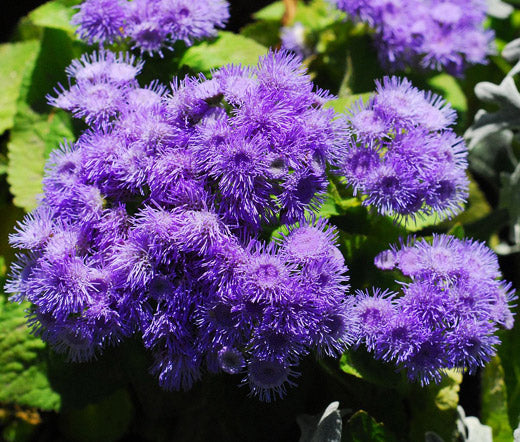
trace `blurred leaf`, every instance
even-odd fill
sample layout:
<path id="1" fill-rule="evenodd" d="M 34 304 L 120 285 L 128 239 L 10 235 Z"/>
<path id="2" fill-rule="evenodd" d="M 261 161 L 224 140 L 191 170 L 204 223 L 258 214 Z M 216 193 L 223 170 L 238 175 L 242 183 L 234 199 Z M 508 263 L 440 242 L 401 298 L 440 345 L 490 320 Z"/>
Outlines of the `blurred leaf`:
<path id="1" fill-rule="evenodd" d="M 70 7 L 57 1 L 51 1 L 46 3 L 29 13 L 28 18 L 36 26 L 59 29 L 70 33 L 74 32 L 75 27 L 70 24 L 70 20 L 76 11 Z"/>
<path id="2" fill-rule="evenodd" d="M 343 433 L 342 442 L 391 442 L 397 440 L 395 436 L 385 428 L 384 424 L 378 422 L 370 416 L 365 411 L 360 410 L 351 417 L 346 424 Z"/>
<path id="3" fill-rule="evenodd" d="M 428 80 L 428 84 L 433 88 L 440 90 L 444 99 L 455 109 L 462 112 L 467 112 L 467 99 L 461 87 L 455 78 L 445 73 L 442 73 L 434 76 Z"/>
<path id="4" fill-rule="evenodd" d="M 33 69 L 40 47 L 40 43 L 35 40 L 15 43 L 9 43 L 0 45 L 0 57 L 2 61 L 0 65 L 0 81 L 3 86 L 0 96 L 0 134 L 12 127 L 17 108 L 17 103 L 22 85 L 22 81 L 25 74 Z"/>
<path id="5" fill-rule="evenodd" d="M 60 397 L 52 387 L 47 376 L 48 367 L 44 357 L 45 353 L 45 345 L 41 339 L 31 335 L 27 327 L 24 310 L 29 305 L 10 303 L 3 296 L 0 300 L 0 386 L 0 402 L 15 403 L 23 406 L 34 407 L 44 410 L 58 410 L 61 402 Z"/>
<path id="6" fill-rule="evenodd" d="M 55 148 L 66 138 L 73 139 L 72 125 L 70 116 L 64 112 L 58 112 L 47 115 L 42 115 L 35 112 L 28 106 L 24 104 L 15 119 L 15 123 L 11 133 L 8 145 L 8 181 L 15 205 L 29 211 L 37 206 L 37 197 L 42 191 L 42 181 L 46 157 L 51 150 Z"/>
<path id="7" fill-rule="evenodd" d="M 466 236 L 464 228 L 460 223 L 456 223 L 446 234 L 451 235 L 461 240 L 464 240 Z"/>
<path id="8" fill-rule="evenodd" d="M 487 0 L 487 5 L 488 7 L 487 14 L 496 18 L 503 19 L 507 18 L 515 10 L 512 6 L 500 0 Z"/>
<path id="9" fill-rule="evenodd" d="M 285 11 L 285 7 L 283 1 L 278 1 L 272 3 L 256 12 L 253 14 L 253 18 L 257 20 L 269 20 L 280 21 Z"/>
<path id="10" fill-rule="evenodd" d="M 60 428 L 64 435 L 70 440 L 81 442 L 95 442 L 99 441 L 110 442 L 120 440 L 128 430 L 134 411 L 130 396 L 125 389 L 120 389 L 96 402 L 91 403 L 84 407 L 79 409 L 72 409 L 60 414 Z"/>
<path id="11" fill-rule="evenodd" d="M 509 422 L 507 407 L 507 393 L 504 378 L 504 371 L 499 356 L 495 356 L 484 368 L 482 374 L 482 409 L 481 414 L 483 423 L 492 427 L 493 431 L 493 440 L 496 442 L 510 442 L 513 431 Z"/>
<path id="12" fill-rule="evenodd" d="M 186 65 L 195 71 L 207 74 L 212 70 L 229 63 L 248 65 L 256 65 L 258 61 L 258 57 L 267 53 L 267 48 L 259 44 L 250 38 L 224 31 L 219 33 L 218 37 L 211 41 L 205 41 L 193 46 L 186 51 L 180 61 L 180 65 Z"/>
<path id="13" fill-rule="evenodd" d="M 336 112 L 341 114 L 346 112 L 353 104 L 360 100 L 366 103 L 372 94 L 373 93 L 363 93 L 359 94 L 352 94 L 345 97 L 334 99 L 327 102 L 324 107 L 327 108 L 332 107 Z"/>
<path id="14" fill-rule="evenodd" d="M 457 430 L 457 409 L 459 397 L 460 384 L 462 381 L 462 373 L 452 370 L 448 370 L 439 384 L 432 384 L 422 387 L 417 384 L 410 384 L 410 394 L 408 395 L 411 413 L 410 418 L 410 440 L 417 441 L 424 439 L 424 434 L 428 431 L 432 431 L 447 441 L 456 440 Z"/>
<path id="15" fill-rule="evenodd" d="M 300 22 L 306 27 L 312 30 L 320 30 L 330 25 L 344 16 L 339 10 L 331 8 L 331 4 L 324 0 L 314 0 L 307 4 L 300 2 L 296 11 L 294 22 Z"/>
<path id="16" fill-rule="evenodd" d="M 266 47 L 274 47 L 280 44 L 279 32 L 280 30 L 280 23 L 277 21 L 262 21 L 256 22 L 247 25 L 241 29 L 240 34 Z"/>

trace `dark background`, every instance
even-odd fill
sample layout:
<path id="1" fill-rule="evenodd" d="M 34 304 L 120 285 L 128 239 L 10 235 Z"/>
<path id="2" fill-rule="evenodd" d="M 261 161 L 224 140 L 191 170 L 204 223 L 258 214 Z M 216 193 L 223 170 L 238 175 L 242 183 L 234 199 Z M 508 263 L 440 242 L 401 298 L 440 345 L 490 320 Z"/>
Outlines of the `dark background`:
<path id="1" fill-rule="evenodd" d="M 19 19 L 38 6 L 46 2 L 46 0 L 8 0 L 1 3 L 5 10 L 0 16 L 0 42 L 8 41 L 10 36 L 14 30 Z M 231 17 L 227 25 L 226 29 L 233 31 L 238 31 L 242 26 L 251 21 L 251 14 L 274 0 L 228 0 L 231 5 L 230 13 Z"/>

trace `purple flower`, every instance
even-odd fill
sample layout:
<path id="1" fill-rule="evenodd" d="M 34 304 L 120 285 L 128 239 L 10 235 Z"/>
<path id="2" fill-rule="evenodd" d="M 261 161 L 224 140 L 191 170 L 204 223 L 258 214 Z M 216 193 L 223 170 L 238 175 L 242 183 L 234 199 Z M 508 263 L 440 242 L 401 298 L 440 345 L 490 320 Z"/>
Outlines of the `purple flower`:
<path id="1" fill-rule="evenodd" d="M 131 2 L 115 0 L 86 0 L 79 8 L 79 12 L 72 18 L 72 24 L 78 25 L 77 34 L 89 43 L 108 44 L 128 38 L 132 41 L 134 48 L 139 49 L 141 53 L 158 54 L 162 57 L 162 49 L 171 49 L 174 43 L 179 40 L 183 40 L 187 45 L 192 45 L 195 40 L 216 36 L 217 28 L 223 28 L 229 17 L 228 4 L 225 0 L 135 0 Z"/>
<path id="2" fill-rule="evenodd" d="M 347 145 L 347 152 L 339 162 L 340 169 L 354 193 L 367 195 L 362 204 L 375 207 L 379 213 L 410 219 L 435 213 L 442 219 L 453 216 L 460 211 L 467 195 L 468 181 L 465 174 L 467 150 L 462 140 L 456 136 L 450 127 L 455 121 L 455 111 L 437 95 L 415 89 L 408 80 L 395 77 L 385 77 L 382 82 L 377 82 L 376 94 L 365 103 L 357 102 L 348 112 L 346 118 L 352 129 L 351 141 Z"/>
<path id="3" fill-rule="evenodd" d="M 71 23 L 78 26 L 77 32 L 79 36 L 90 44 L 97 42 L 103 43 L 105 42 L 110 43 L 121 36 L 121 31 L 124 26 L 126 16 L 125 7 L 125 2 L 117 0 L 85 0 L 79 7 L 79 12 L 72 18 Z"/>
<path id="4" fill-rule="evenodd" d="M 66 70 L 72 85 L 48 100 L 83 117 L 88 127 L 73 144 L 66 144 L 51 154 L 45 173 L 44 189 L 39 208 L 18 225 L 10 240 L 15 247 L 25 250 L 14 264 L 6 288 L 16 301 L 29 300 L 32 304 L 31 324 L 35 333 L 73 360 L 87 360 L 131 334 L 139 335 L 155 359 L 151 369 L 164 389 L 189 389 L 206 371 L 244 374 L 253 394 L 266 401 L 282 395 L 291 384 L 300 359 L 313 351 L 318 355 L 338 356 L 356 340 L 357 327 L 352 304 L 344 295 L 348 288 L 347 268 L 337 245 L 337 230 L 309 213 L 317 210 L 327 183 L 327 167 L 338 164 L 348 140 L 348 130 L 342 121 L 333 121 L 334 111 L 322 108 L 329 94 L 315 89 L 299 60 L 286 52 L 268 53 L 253 67 L 227 66 L 213 73 L 213 79 L 197 76 L 173 81 L 170 95 L 158 81 L 141 88 L 135 78 L 143 64 L 130 56 L 101 51 L 74 61 Z M 171 26 L 184 25 L 186 39 L 195 32 L 210 32 L 212 28 L 200 18 L 205 2 L 153 2 L 139 0 L 124 6 L 134 8 L 124 25 L 158 23 L 167 7 Z M 281 237 L 269 243 L 261 240 L 265 227 L 273 228 L 290 220 Z M 212 21 L 222 17 L 226 8 L 223 2 L 212 2 Z"/>
<path id="5" fill-rule="evenodd" d="M 362 341 L 377 357 L 406 369 L 409 377 L 418 380 L 423 384 L 440 381 L 442 372 L 447 369 L 467 369 L 472 373 L 491 359 L 499 342 L 496 332 L 499 327 L 511 328 L 513 320 L 511 310 L 512 302 L 517 299 L 509 284 L 501 282 L 495 255 L 483 244 L 469 240 L 461 240 L 445 235 L 435 235 L 431 243 L 425 240 L 411 241 L 389 251 L 394 265 L 410 278 L 410 282 L 402 283 L 402 296 L 391 301 L 375 293 L 373 297 L 366 294 L 359 295 L 354 311 L 358 314 Z M 476 272 L 467 264 L 476 260 L 480 262 L 480 271 Z"/>
<path id="6" fill-rule="evenodd" d="M 346 12 L 355 20 L 365 22 L 375 29 L 376 45 L 379 51 L 379 56 L 383 64 L 392 69 L 402 69 L 407 66 L 441 71 L 445 70 L 454 75 L 461 75 L 467 67 L 473 64 L 486 64 L 488 55 L 493 53 L 492 43 L 494 36 L 493 32 L 482 28 L 486 17 L 487 3 L 481 0 L 473 0 L 469 3 L 462 0 L 383 0 L 379 1 L 355 0 L 328 0 L 340 9 Z"/>

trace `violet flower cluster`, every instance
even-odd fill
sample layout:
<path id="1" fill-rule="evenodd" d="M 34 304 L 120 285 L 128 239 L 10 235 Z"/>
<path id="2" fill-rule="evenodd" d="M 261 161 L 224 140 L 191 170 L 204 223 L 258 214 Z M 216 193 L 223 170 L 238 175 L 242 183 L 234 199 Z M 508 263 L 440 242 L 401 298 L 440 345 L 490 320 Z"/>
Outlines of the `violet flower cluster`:
<path id="1" fill-rule="evenodd" d="M 352 131 L 352 140 L 340 168 L 349 186 L 364 197 L 363 204 L 375 207 L 379 213 L 404 218 L 412 218 L 435 214 L 442 218 L 450 217 L 461 211 L 468 192 L 468 181 L 465 174 L 467 149 L 462 139 L 455 134 L 451 128 L 456 119 L 456 113 L 440 96 L 415 89 L 407 79 L 385 77 L 382 82 L 377 82 L 376 93 L 365 103 L 361 100 L 355 103 L 348 111 L 347 119 Z"/>
<path id="2" fill-rule="evenodd" d="M 100 52 L 74 61 L 67 70 L 71 87 L 61 89 L 48 101 L 83 118 L 89 127 L 75 143 L 65 144 L 51 155 L 44 179 L 44 191 L 38 208 L 24 218 L 10 238 L 11 244 L 21 250 L 6 287 L 16 301 L 31 301 L 30 321 L 36 333 L 72 360 L 83 361 L 132 334 L 141 336 L 145 347 L 152 351 L 155 361 L 152 369 L 165 389 L 187 389 L 207 371 L 241 374 L 253 393 L 265 401 L 283 393 L 292 384 L 300 358 L 312 351 L 322 354 L 339 354 L 353 341 L 356 328 L 350 313 L 352 304 L 344 295 L 348 287 L 345 262 L 336 245 L 336 230 L 308 213 L 316 207 L 327 184 L 325 167 L 338 161 L 346 134 L 343 123 L 333 120 L 334 111 L 322 107 L 328 94 L 316 90 L 297 59 L 285 52 L 269 53 L 254 68 L 230 65 L 213 72 L 212 79 L 187 77 L 173 82 L 171 94 L 157 82 L 141 88 L 135 78 L 142 64 L 127 55 Z M 291 224 L 270 244 L 258 239 L 262 227 L 268 224 Z"/>
<path id="3" fill-rule="evenodd" d="M 411 282 L 401 282 L 403 293 L 402 297 L 396 297 L 394 293 L 375 290 L 373 294 L 358 292 L 355 309 L 360 325 L 360 341 L 378 358 L 395 363 L 406 370 L 410 379 L 419 379 L 422 384 L 440 380 L 443 371 L 447 369 L 466 369 L 472 373 L 491 359 L 500 340 L 495 333 L 499 327 L 511 329 L 514 321 L 510 308 L 513 301 L 517 298 L 509 283 L 502 281 L 496 255 L 482 243 L 466 239 L 462 240 L 446 235 L 434 236 L 431 243 L 423 239 L 409 242 L 382 252 L 375 259 L 376 266 L 383 270 L 399 269 Z"/>
<path id="4" fill-rule="evenodd" d="M 457 76 L 461 75 L 468 66 L 475 64 L 485 64 L 487 55 L 492 54 L 494 34 L 492 30 L 484 30 L 483 25 L 486 16 L 487 0 L 328 0 L 355 19 L 369 24 L 376 31 L 376 43 L 381 61 L 388 69 L 402 69 L 407 66 L 418 68 L 445 71 Z"/>
<path id="5" fill-rule="evenodd" d="M 192 45 L 195 40 L 215 36 L 218 27 L 223 27 L 229 17 L 229 4 L 224 0 L 85 0 L 79 7 L 79 12 L 72 18 L 72 24 L 77 25 L 77 34 L 89 43 L 109 44 L 126 39 L 130 40 L 133 48 L 139 49 L 141 53 L 158 54 L 162 56 L 162 49 L 172 49 L 172 45 L 178 40 L 182 40 L 188 45 Z"/>

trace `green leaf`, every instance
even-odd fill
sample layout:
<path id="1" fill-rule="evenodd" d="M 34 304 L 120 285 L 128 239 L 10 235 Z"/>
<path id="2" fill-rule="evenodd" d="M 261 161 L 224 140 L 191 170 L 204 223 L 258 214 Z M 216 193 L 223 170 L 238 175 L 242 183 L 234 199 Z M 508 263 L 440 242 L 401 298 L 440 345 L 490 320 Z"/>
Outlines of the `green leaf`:
<path id="1" fill-rule="evenodd" d="M 213 69 L 217 68 L 229 63 L 240 63 L 244 65 L 257 64 L 258 57 L 267 53 L 267 48 L 259 44 L 250 38 L 224 31 L 219 33 L 217 38 L 211 41 L 205 41 L 188 49 L 181 59 L 180 66 L 185 65 L 197 72 L 209 73 Z"/>
<path id="2" fill-rule="evenodd" d="M 22 406 L 35 407 L 44 410 L 58 410 L 60 406 L 60 396 L 54 391 L 47 377 L 47 364 L 45 360 L 45 344 L 38 338 L 31 335 L 26 325 L 24 310 L 28 306 L 7 302 L 3 296 L 0 300 L 0 386 L 0 402 L 15 403 Z"/>
<path id="3" fill-rule="evenodd" d="M 23 105 L 15 120 L 8 145 L 8 181 L 15 205 L 29 211 L 35 208 L 37 204 L 37 196 L 41 194 L 45 160 L 51 150 L 57 147 L 64 138 L 72 139 L 74 136 L 72 130 L 72 123 L 69 115 L 61 111 L 45 115 L 36 113 L 27 105 Z"/>
<path id="4" fill-rule="evenodd" d="M 77 12 L 74 9 L 56 1 L 51 1 L 44 4 L 31 12 L 28 16 L 31 23 L 37 26 L 58 29 L 65 31 L 72 34 L 76 28 L 70 24 L 71 17 Z"/>
<path id="5" fill-rule="evenodd" d="M 351 350 L 343 354 L 340 361 L 340 368 L 346 373 L 364 380 L 378 386 L 385 388 L 397 387 L 401 382 L 403 378 L 400 374 L 395 372 L 395 367 L 389 364 L 376 360 L 372 355 L 365 351 L 360 349 L 356 350 Z"/>
<path id="6" fill-rule="evenodd" d="M 400 218 L 395 222 L 410 232 L 417 232 L 427 227 L 430 227 L 438 225 L 442 223 L 442 221 L 437 214 L 433 213 L 434 214 L 424 216 L 416 217 L 415 219 L 405 218 Z"/>
<path id="7" fill-rule="evenodd" d="M 411 428 L 409 440 L 424 440 L 424 436 L 426 432 L 434 432 L 440 436 L 446 441 L 457 440 L 457 408 L 459 397 L 460 384 L 462 381 L 462 373 L 452 370 L 448 370 L 439 384 L 433 384 L 423 387 L 416 384 L 410 385 L 409 404 L 411 412 L 410 419 Z"/>
<path id="8" fill-rule="evenodd" d="M 454 109 L 463 112 L 467 112 L 467 100 L 463 90 L 455 78 L 446 73 L 442 73 L 434 76 L 428 80 L 428 83 L 431 87 L 440 91 L 447 102 L 451 104 Z"/>
<path id="9" fill-rule="evenodd" d="M 390 442 L 398 440 L 391 432 L 387 430 L 383 424 L 378 422 L 370 416 L 369 416 L 367 412 L 361 410 L 357 412 L 350 418 L 345 426 L 342 437 L 342 442 Z"/>
<path id="10" fill-rule="evenodd" d="M 278 21 L 261 21 L 259 22 L 255 22 L 247 25 L 241 29 L 240 34 L 255 41 L 260 44 L 266 47 L 276 47 L 280 42 L 279 34 L 280 24 Z"/>
<path id="11" fill-rule="evenodd" d="M 507 395 L 504 377 L 504 371 L 499 356 L 495 356 L 485 367 L 482 374 L 482 409 L 481 413 L 483 423 L 492 427 L 493 431 L 493 440 L 496 442 L 510 442 L 513 431 L 509 422 L 507 406 Z"/>
<path id="12" fill-rule="evenodd" d="M 279 1 L 272 3 L 256 12 L 253 14 L 253 18 L 257 20 L 266 20 L 278 21 L 282 18 L 285 11 L 285 7 L 283 1 Z"/>
<path id="13" fill-rule="evenodd" d="M 17 102 L 19 97 L 23 79 L 25 74 L 33 69 L 40 48 L 40 44 L 37 40 L 24 41 L 26 42 L 10 43 L 0 45 L 0 59 L 3 61 L 0 64 L 0 82 L 2 85 L 2 92 L 0 95 L 0 134 L 13 126 L 14 119 L 17 109 Z"/>

